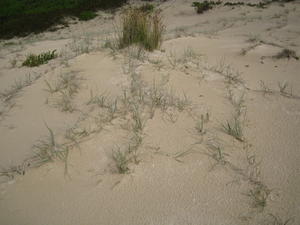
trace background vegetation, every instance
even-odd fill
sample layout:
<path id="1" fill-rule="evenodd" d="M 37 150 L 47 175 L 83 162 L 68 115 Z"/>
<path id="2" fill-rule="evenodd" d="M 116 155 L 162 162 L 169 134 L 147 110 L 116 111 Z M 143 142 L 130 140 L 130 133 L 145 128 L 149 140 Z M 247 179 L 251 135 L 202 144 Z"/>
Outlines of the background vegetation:
<path id="1" fill-rule="evenodd" d="M 0 0 L 0 38 L 10 38 L 14 36 L 19 36 L 26 35 L 33 32 L 40 32 L 55 24 L 60 23 L 62 18 L 67 15 L 76 16 L 81 16 L 83 12 L 91 11 L 91 12 L 97 9 L 105 9 L 118 7 L 127 2 L 127 0 Z"/>

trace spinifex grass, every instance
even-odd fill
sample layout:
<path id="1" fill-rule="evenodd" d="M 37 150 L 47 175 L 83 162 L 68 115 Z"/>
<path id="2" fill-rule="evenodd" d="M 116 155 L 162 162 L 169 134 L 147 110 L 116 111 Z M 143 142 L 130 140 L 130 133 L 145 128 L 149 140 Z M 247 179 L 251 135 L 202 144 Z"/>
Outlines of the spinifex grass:
<path id="1" fill-rule="evenodd" d="M 244 141 L 243 136 L 243 131 L 241 123 L 239 119 L 240 118 L 234 117 L 232 121 L 228 121 L 224 124 L 222 124 L 222 127 L 225 132 L 229 135 L 233 136 L 236 139 L 242 142 Z"/>
<path id="2" fill-rule="evenodd" d="M 61 145 L 56 142 L 53 130 L 49 128 L 47 124 L 46 123 L 47 130 L 48 128 L 49 135 L 46 139 L 42 140 L 41 140 L 36 144 L 32 147 L 36 150 L 35 155 L 32 159 L 34 166 L 40 166 L 44 164 L 44 163 L 51 162 L 57 159 L 61 160 L 62 161 L 67 162 L 68 152 L 68 147 Z"/>
<path id="3" fill-rule="evenodd" d="M 251 198 L 252 202 L 252 207 L 254 208 L 258 208 L 262 210 L 266 207 L 267 203 L 267 201 L 268 197 L 271 192 L 266 186 L 260 183 L 260 184 L 255 185 L 249 192 L 247 195 L 248 196 Z"/>
<path id="4" fill-rule="evenodd" d="M 130 160 L 128 156 L 129 155 L 128 152 L 123 152 L 119 149 L 117 150 L 113 150 L 112 154 L 113 160 L 114 160 L 119 173 L 121 174 L 125 174 L 125 173 L 129 172 L 129 164 Z"/>
<path id="5" fill-rule="evenodd" d="M 23 88 L 24 88 L 31 85 L 32 83 L 41 77 L 41 75 L 40 74 L 33 76 L 29 74 L 24 78 L 26 79 L 20 79 L 15 81 L 13 85 L 11 85 L 9 89 L 3 90 L 5 91 L 0 92 L 0 99 L 1 99 L 5 102 L 7 102 L 14 98 L 14 97 L 18 95 L 19 92 L 23 90 Z"/>

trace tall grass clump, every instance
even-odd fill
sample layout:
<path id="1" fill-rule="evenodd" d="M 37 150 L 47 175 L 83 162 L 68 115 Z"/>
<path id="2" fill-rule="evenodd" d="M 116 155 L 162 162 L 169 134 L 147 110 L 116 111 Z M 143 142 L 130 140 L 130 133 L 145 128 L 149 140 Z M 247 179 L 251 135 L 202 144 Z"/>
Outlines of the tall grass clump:
<path id="1" fill-rule="evenodd" d="M 122 25 L 121 30 L 119 34 L 119 38 L 118 42 L 119 48 L 124 48 L 129 46 L 133 44 L 138 44 L 142 46 L 147 50 L 152 51 L 160 46 L 162 41 L 162 37 L 165 27 L 162 21 L 162 17 L 159 11 L 155 11 L 150 13 L 144 11 L 139 8 L 130 8 L 125 10 L 122 17 Z"/>

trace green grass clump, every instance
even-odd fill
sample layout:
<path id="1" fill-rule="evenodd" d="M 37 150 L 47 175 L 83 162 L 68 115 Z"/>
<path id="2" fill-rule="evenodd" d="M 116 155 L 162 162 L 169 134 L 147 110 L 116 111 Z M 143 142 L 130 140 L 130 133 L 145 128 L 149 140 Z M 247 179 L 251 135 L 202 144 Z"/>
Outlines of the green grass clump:
<path id="1" fill-rule="evenodd" d="M 94 19 L 97 15 L 95 12 L 89 11 L 85 11 L 81 12 L 78 16 L 79 20 L 87 21 L 88 20 Z"/>
<path id="2" fill-rule="evenodd" d="M 48 61 L 57 57 L 56 50 L 52 50 L 54 51 L 49 51 L 44 53 L 38 54 L 40 55 L 30 54 L 23 63 L 22 65 L 24 66 L 33 67 L 48 63 Z"/>
<path id="3" fill-rule="evenodd" d="M 192 6 L 193 6 L 198 14 L 202 14 L 204 12 L 209 10 L 213 8 L 214 5 L 218 5 L 221 4 L 221 1 L 213 2 L 215 1 L 205 1 L 203 2 L 193 2 Z"/>
<path id="4" fill-rule="evenodd" d="M 162 39 L 162 35 L 165 28 L 163 24 L 161 14 L 160 16 L 160 11 L 156 11 L 151 13 L 145 12 L 138 8 L 130 8 L 125 11 L 122 17 L 122 26 L 121 31 L 119 35 L 119 41 L 118 39 L 119 48 L 124 48 L 129 46 L 133 44 L 138 44 L 142 46 L 147 50 L 152 51 L 160 46 Z"/>

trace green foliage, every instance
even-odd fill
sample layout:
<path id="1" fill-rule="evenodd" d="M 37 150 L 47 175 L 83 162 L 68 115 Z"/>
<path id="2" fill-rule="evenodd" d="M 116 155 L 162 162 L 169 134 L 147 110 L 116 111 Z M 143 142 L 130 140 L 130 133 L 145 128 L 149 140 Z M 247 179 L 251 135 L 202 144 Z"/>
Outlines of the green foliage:
<path id="1" fill-rule="evenodd" d="M 203 2 L 193 2 L 192 6 L 193 6 L 198 14 L 202 14 L 204 12 L 209 10 L 213 8 L 214 5 L 218 5 L 221 4 L 221 1 L 213 2 L 215 1 L 205 1 Z"/>
<path id="2" fill-rule="evenodd" d="M 50 51 L 43 53 L 42 53 L 38 55 L 30 54 L 23 63 L 22 65 L 24 66 L 33 67 L 38 66 L 42 64 L 46 64 L 48 61 L 57 57 L 56 50 L 52 50 L 54 51 Z"/>
<path id="3" fill-rule="evenodd" d="M 265 1 L 257 3 L 253 3 L 237 2 L 227 2 L 223 4 L 226 6 L 243 6 L 245 5 L 250 7 L 265 8 L 266 8 L 266 6 L 272 3 L 277 2 L 281 3 L 292 2 L 296 0 L 268 0 L 270 1 Z"/>
<path id="4" fill-rule="evenodd" d="M 154 10 L 154 5 L 153 5 L 149 3 L 145 3 L 147 4 L 143 4 L 139 9 L 144 12 L 153 12 Z"/>
<path id="5" fill-rule="evenodd" d="M 81 12 L 78 16 L 79 20 L 81 20 L 85 21 L 90 20 L 96 17 L 97 15 L 97 14 L 91 11 L 85 11 Z"/>
<path id="6" fill-rule="evenodd" d="M 127 2 L 127 0 L 0 0 L 0 38 L 10 38 L 16 35 L 26 35 L 33 32 L 39 32 L 44 30 L 55 24 L 60 23 L 62 18 L 67 15 L 71 15 L 80 16 L 81 13 L 87 11 L 93 11 L 100 8 L 104 9 L 118 7 Z"/>
<path id="7" fill-rule="evenodd" d="M 133 44 L 139 44 L 149 51 L 153 51 L 159 47 L 162 41 L 162 35 L 165 28 L 162 22 L 162 18 L 160 14 L 160 11 L 156 11 L 152 13 L 145 12 L 138 8 L 130 8 L 124 12 L 122 19 L 122 30 L 121 30 L 118 42 L 120 48 L 123 48 Z"/>

